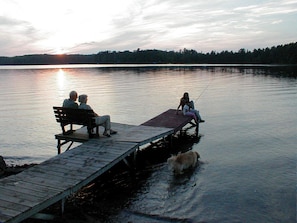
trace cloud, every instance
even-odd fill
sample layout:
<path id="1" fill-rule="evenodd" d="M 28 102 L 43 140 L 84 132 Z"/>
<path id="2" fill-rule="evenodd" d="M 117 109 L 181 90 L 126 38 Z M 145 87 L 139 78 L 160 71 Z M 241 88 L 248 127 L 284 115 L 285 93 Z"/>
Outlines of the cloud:
<path id="1" fill-rule="evenodd" d="M 7 51 L 12 53 L 13 54 L 23 50 L 24 53 L 27 50 L 25 49 L 30 50 L 35 47 L 34 46 L 34 42 L 39 40 L 38 39 L 38 30 L 31 26 L 28 22 L 14 19 L 13 18 L 5 17 L 1 16 L 3 17 L 0 17 L 0 30 L 1 34 L 0 43 L 0 48 L 2 52 L 6 52 Z"/>
<path id="2" fill-rule="evenodd" d="M 195 0 L 128 0 L 124 1 L 118 0 L 110 0 L 106 2 L 94 0 L 88 0 L 87 3 L 77 0 L 67 0 L 63 1 L 53 0 L 46 0 L 42 1 L 30 0 L 23 1 L 19 0 L 12 1 L 4 0 L 3 6 L 0 10 L 0 52 L 4 55 L 16 55 L 32 53 L 53 53 L 62 49 L 67 53 L 96 53 L 101 50 L 134 50 L 138 48 L 145 49 L 177 50 L 185 48 L 195 49 L 203 52 L 227 50 L 237 50 L 241 48 L 251 49 L 296 41 L 297 31 L 294 27 L 297 17 L 297 0 L 282 0 L 278 1 L 266 0 L 259 1 L 255 0 L 246 1 L 240 0 L 215 0 L 211 1 Z"/>

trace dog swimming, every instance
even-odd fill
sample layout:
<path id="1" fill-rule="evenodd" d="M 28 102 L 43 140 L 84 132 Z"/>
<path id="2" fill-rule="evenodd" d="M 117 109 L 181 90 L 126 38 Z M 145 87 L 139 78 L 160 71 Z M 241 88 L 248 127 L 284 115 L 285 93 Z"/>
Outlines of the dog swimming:
<path id="1" fill-rule="evenodd" d="M 182 174 L 184 170 L 191 168 L 194 168 L 197 164 L 198 160 L 200 157 L 199 153 L 195 151 L 188 151 L 184 153 L 180 153 L 176 155 L 174 155 L 167 159 L 168 166 L 169 170 L 171 170 L 176 174 Z"/>

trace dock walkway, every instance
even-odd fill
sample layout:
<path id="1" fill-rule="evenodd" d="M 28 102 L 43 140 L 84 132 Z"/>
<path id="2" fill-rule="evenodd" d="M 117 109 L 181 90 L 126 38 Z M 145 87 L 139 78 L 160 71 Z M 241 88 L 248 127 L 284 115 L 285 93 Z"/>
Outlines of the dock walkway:
<path id="1" fill-rule="evenodd" d="M 62 153 L 47 160 L 16 175 L 0 179 L 0 222 L 19 222 L 33 216 L 53 204 L 62 200 L 62 204 L 66 197 L 76 192 L 84 186 L 85 186 L 131 154 L 137 151 L 139 147 L 153 141 L 173 134 L 177 130 L 174 128 L 169 128 L 161 126 L 155 126 L 143 124 L 138 126 L 116 123 L 112 123 L 113 128 L 118 130 L 118 134 L 114 135 L 110 138 L 102 137 L 98 139 L 83 140 L 82 144 L 66 152 Z M 183 118 L 175 124 L 180 128 L 180 122 L 184 123 Z"/>

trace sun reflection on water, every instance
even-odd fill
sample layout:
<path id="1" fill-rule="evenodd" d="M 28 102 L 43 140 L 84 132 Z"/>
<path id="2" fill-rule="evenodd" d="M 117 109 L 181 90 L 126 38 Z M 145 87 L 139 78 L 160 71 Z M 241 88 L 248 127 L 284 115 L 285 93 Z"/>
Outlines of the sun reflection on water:
<path id="1" fill-rule="evenodd" d="M 60 68 L 57 73 L 57 82 L 59 89 L 59 90 L 63 90 L 64 86 L 65 78 L 65 74 L 62 68 Z"/>

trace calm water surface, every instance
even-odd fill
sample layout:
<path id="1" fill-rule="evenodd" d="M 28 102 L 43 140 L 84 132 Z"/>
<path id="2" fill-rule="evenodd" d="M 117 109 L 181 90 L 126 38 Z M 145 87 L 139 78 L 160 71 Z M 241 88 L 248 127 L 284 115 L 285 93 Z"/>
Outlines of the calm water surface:
<path id="1" fill-rule="evenodd" d="M 90 66 L 78 67 L 64 66 L 60 67 L 50 66 L 38 66 L 36 67 L 0 67 L 0 153 L 9 164 L 38 163 L 56 155 L 56 142 L 53 135 L 61 131 L 54 118 L 52 106 L 59 106 L 71 90 L 76 89 L 79 94 L 85 93 L 89 95 L 89 103 L 98 114 L 110 114 L 113 122 L 138 125 L 170 108 L 176 108 L 184 91 L 188 91 L 206 122 L 200 127 L 201 141 L 192 147 L 200 153 L 203 164 L 195 170 L 180 177 L 174 177 L 168 170 L 165 162 L 155 166 L 140 188 L 123 204 L 118 204 L 125 207 L 109 218 L 112 222 L 165 222 L 185 219 L 191 222 L 296 222 L 296 189 L 297 99 L 297 76 L 276 76 L 270 73 L 268 68 L 264 69 L 243 68 L 239 69 L 234 67 L 228 68 L 167 67 L 159 68 L 132 67 L 128 69 L 120 68 L 107 68 Z M 285 70 L 278 73 L 286 74 Z"/>

